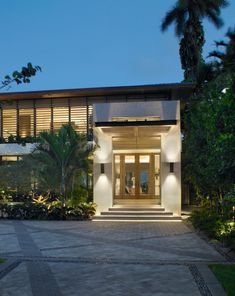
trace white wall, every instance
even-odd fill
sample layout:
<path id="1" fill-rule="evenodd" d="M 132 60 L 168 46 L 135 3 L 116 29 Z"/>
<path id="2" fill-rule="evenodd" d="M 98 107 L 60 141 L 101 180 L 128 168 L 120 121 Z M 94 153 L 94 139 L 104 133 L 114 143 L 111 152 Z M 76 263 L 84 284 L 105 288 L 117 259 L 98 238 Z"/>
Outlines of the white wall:
<path id="1" fill-rule="evenodd" d="M 99 130 L 99 128 L 94 128 L 94 132 L 97 139 L 98 137 L 98 143 L 99 147 L 96 150 L 94 154 L 93 168 L 94 184 L 93 193 L 94 191 L 94 201 L 97 205 L 97 215 L 102 211 L 108 210 L 108 208 L 112 207 L 113 203 L 112 177 L 112 137 L 106 135 Z M 105 174 L 101 174 L 100 164 L 104 163 Z"/>
<path id="2" fill-rule="evenodd" d="M 172 126 L 168 134 L 162 136 L 161 147 L 161 189 L 162 205 L 167 211 L 171 211 L 175 214 L 181 215 L 181 144 L 180 121 L 176 126 Z M 174 173 L 170 173 L 170 162 L 174 162 Z"/>
<path id="3" fill-rule="evenodd" d="M 179 101 L 155 101 L 153 102 L 137 102 L 115 103 L 106 103 L 94 104 L 93 110 L 93 114 L 94 122 L 103 122 L 112 121 L 112 117 L 128 117 L 159 116 L 161 120 L 171 120 L 180 119 L 179 114 Z"/>
<path id="4" fill-rule="evenodd" d="M 14 143 L 7 143 L 5 144 L 0 144 L 0 155 L 4 156 L 5 155 L 9 155 L 7 156 L 14 155 L 23 155 L 31 153 L 35 148 L 36 146 L 36 144 L 26 143 L 28 144 L 22 145 Z"/>

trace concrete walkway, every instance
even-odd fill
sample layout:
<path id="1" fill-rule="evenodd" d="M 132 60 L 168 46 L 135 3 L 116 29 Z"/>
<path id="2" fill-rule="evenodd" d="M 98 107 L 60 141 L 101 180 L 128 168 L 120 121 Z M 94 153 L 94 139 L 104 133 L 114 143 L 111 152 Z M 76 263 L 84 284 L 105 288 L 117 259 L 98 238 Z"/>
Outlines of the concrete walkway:
<path id="1" fill-rule="evenodd" d="M 194 233 L 183 222 L 147 223 L 134 223 L 58 221 L 14 221 L 0 220 L 0 257 L 7 258 L 7 262 L 0 265 L 0 296 L 41 296 L 66 295 L 70 296 L 77 295 L 127 296 L 178 295 L 226 295 L 206 265 L 210 262 L 227 262 L 220 254 Z"/>

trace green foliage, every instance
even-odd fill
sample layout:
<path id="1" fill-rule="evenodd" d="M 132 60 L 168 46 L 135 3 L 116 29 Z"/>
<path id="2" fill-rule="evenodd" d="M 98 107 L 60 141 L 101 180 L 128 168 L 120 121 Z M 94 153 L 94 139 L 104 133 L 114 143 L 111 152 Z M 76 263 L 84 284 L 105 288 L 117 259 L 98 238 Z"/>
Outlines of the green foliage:
<path id="1" fill-rule="evenodd" d="M 0 166 L 0 185 L 2 189 L 3 187 L 5 191 L 11 191 L 11 192 L 15 191 L 18 195 L 27 194 L 31 191 L 32 185 L 34 181 L 34 177 L 32 168 L 32 164 L 28 159 L 26 155 L 25 158 L 25 162 L 19 161 L 10 162 L 8 163 Z M 17 188 L 17 193 L 16 191 Z"/>
<path id="2" fill-rule="evenodd" d="M 0 187 L 10 189 L 17 190 L 18 195 L 27 195 L 36 186 L 38 192 L 44 194 L 47 192 L 55 193 L 65 204 L 65 199 L 77 197 L 73 200 L 84 197 L 79 202 L 87 200 L 87 192 L 84 188 L 86 184 L 86 174 L 91 171 L 91 161 L 89 158 L 93 151 L 88 145 L 86 135 L 77 133 L 71 125 L 67 124 L 68 125 L 63 125 L 59 131 L 55 133 L 43 132 L 37 140 L 37 145 L 33 153 L 21 157 L 22 160 L 15 162 L 10 162 L 0 166 Z"/>
<path id="3" fill-rule="evenodd" d="M 81 203 L 78 207 L 79 211 L 80 210 L 82 218 L 85 220 L 88 220 L 92 218 L 93 215 L 94 217 L 96 210 L 96 204 L 92 203 L 93 202 L 87 203 L 83 202 L 85 203 Z"/>
<path id="4" fill-rule="evenodd" d="M 190 219 L 194 227 L 203 231 L 211 238 L 217 239 L 235 251 L 235 224 L 233 218 L 227 216 L 225 209 L 223 204 L 221 211 L 217 211 L 216 208 L 207 208 L 205 207 L 200 210 L 192 212 Z"/>
<path id="5" fill-rule="evenodd" d="M 0 88 L 1 89 L 2 89 L 6 87 L 11 87 L 9 86 L 13 83 L 19 84 L 26 83 L 30 83 L 30 79 L 34 76 L 35 76 L 37 72 L 41 72 L 41 67 L 37 66 L 33 66 L 30 62 L 26 65 L 28 66 L 22 67 L 21 71 L 14 71 L 11 75 L 7 75 L 5 76 L 3 82 L 2 80 L 2 85 Z"/>
<path id="6" fill-rule="evenodd" d="M 18 136 L 14 136 L 10 134 L 6 139 L 1 137 L 0 139 L 0 143 L 15 143 L 23 145 L 23 146 L 27 144 L 25 143 L 34 143 L 38 142 L 38 139 L 37 138 L 32 136 L 22 137 Z"/>
<path id="7" fill-rule="evenodd" d="M 233 187 L 233 190 L 226 195 L 222 201 L 222 204 L 223 216 L 227 218 L 228 219 L 234 219 L 235 217 L 235 192 Z"/>
<path id="8" fill-rule="evenodd" d="M 12 197 L 11 193 L 5 190 L 0 190 L 0 203 L 5 203 L 12 202 Z"/>
<path id="9" fill-rule="evenodd" d="M 210 1 L 212 0 L 178 0 L 171 10 L 168 11 L 162 23 L 161 28 L 164 32 L 171 24 L 175 24 L 175 32 L 177 37 L 181 38 L 180 43 L 180 54 L 182 69 L 184 69 L 184 77 L 186 81 L 195 81 L 200 65 L 203 61 L 202 54 L 202 49 L 205 42 L 204 37 L 204 30 L 202 24 L 202 20 L 205 18 L 209 19 L 218 29 L 223 25 L 223 21 L 220 17 L 220 9 L 225 7 L 228 5 L 228 1 L 224 0 Z"/>
<path id="10" fill-rule="evenodd" d="M 192 184 L 200 196 L 207 196 L 211 199 L 215 199 L 222 200 L 224 196 L 232 187 L 234 183 L 235 167 L 235 112 L 235 95 L 232 90 L 232 84 L 233 78 L 230 76 L 220 76 L 205 86 L 202 92 L 192 99 L 188 107 L 184 120 L 183 159 L 183 170 L 184 180 Z M 221 91 L 226 88 L 226 92 Z"/>
<path id="11" fill-rule="evenodd" d="M 62 126 L 58 132 L 52 133 L 44 132 L 40 134 L 39 140 L 39 144 L 34 152 L 29 157 L 32 164 L 34 164 L 34 171 L 38 179 L 43 183 L 43 187 L 55 192 L 60 193 L 63 199 L 64 199 L 70 195 L 69 191 L 73 190 L 75 181 L 74 182 L 75 177 L 80 175 L 84 172 L 88 172 L 90 168 L 90 164 L 89 157 L 92 152 L 88 145 L 86 135 L 77 133 L 70 123 Z"/>
<path id="12" fill-rule="evenodd" d="M 0 209 L 1 215 L 0 217 L 4 218 L 15 219 L 24 219 L 28 220 L 35 219 L 42 220 L 40 219 L 45 219 L 47 215 L 47 208 L 46 206 L 41 204 L 27 203 L 10 203 L 8 204 L 4 204 L 0 205 Z"/>
<path id="13" fill-rule="evenodd" d="M 46 204 L 46 203 L 48 199 L 48 197 L 45 197 L 41 195 L 40 195 L 36 197 L 34 197 L 32 198 L 33 202 L 37 204 Z"/>
<path id="14" fill-rule="evenodd" d="M 36 203 L 29 202 L 25 203 L 0 203 L 0 218 L 28 220 L 36 219 L 37 220 L 90 220 L 95 213 L 95 205 L 92 203 L 88 203 L 90 204 L 84 203 L 80 204 L 75 207 L 71 207 L 66 205 L 61 205 L 61 203 Z"/>
<path id="15" fill-rule="evenodd" d="M 226 34 L 227 39 L 228 37 L 228 42 L 222 41 L 216 42 L 216 46 L 225 49 L 222 51 L 216 50 L 211 52 L 208 57 L 213 57 L 219 60 L 218 61 L 217 63 L 218 67 L 221 72 L 226 72 L 228 71 L 234 73 L 235 69 L 235 28 L 229 28 Z"/>
<path id="16" fill-rule="evenodd" d="M 67 204 L 72 207 L 76 207 L 77 206 L 81 203 L 86 202 L 88 199 L 87 194 L 87 190 L 86 190 L 81 187 L 80 187 L 81 189 L 80 194 L 73 196 L 67 200 L 66 204 Z M 84 194 L 81 193 L 85 192 L 84 193 Z"/>
<path id="17" fill-rule="evenodd" d="M 206 232 L 209 237 L 214 238 L 218 238 L 220 235 L 223 228 L 223 224 L 221 219 L 219 215 L 214 211 L 208 211 L 207 209 L 203 209 L 200 211 L 193 211 L 191 217 L 191 221 L 194 227 Z"/>

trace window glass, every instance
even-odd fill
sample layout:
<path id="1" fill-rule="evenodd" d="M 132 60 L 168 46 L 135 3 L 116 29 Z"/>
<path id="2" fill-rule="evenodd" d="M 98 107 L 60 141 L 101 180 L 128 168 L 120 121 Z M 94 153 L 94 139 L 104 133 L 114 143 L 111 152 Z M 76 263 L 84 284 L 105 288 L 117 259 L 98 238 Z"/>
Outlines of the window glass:
<path id="1" fill-rule="evenodd" d="M 23 137 L 32 136 L 34 135 L 34 113 L 33 115 L 34 110 L 32 109 L 20 109 L 19 112 L 19 136 L 25 138 Z"/>
<path id="2" fill-rule="evenodd" d="M 17 131 L 16 130 L 16 109 L 3 109 L 3 136 L 4 138 L 8 138 L 11 135 L 16 136 Z"/>

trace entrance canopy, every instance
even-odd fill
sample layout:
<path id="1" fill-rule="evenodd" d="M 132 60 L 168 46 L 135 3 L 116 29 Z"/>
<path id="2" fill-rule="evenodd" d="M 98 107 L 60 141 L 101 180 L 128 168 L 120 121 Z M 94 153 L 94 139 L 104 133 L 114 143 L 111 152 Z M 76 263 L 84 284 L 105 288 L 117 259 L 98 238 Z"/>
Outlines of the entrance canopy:
<path id="1" fill-rule="evenodd" d="M 160 137 L 161 135 L 169 132 L 170 126 L 122 126 L 118 127 L 114 126 L 102 126 L 98 129 L 103 133 L 112 137 L 112 142 L 113 150 L 128 149 L 160 149 L 161 145 Z"/>
<path id="2" fill-rule="evenodd" d="M 98 207 L 98 211 L 106 210 L 115 205 L 160 205 L 176 213 L 180 213 L 180 158 L 181 148 L 180 125 L 180 105 L 178 101 L 157 101 L 153 102 L 138 102 L 94 104 L 93 109 L 94 135 L 98 145 L 94 155 L 94 199 Z M 170 176 L 169 163 L 175 163 L 175 169 L 174 176 Z"/>

